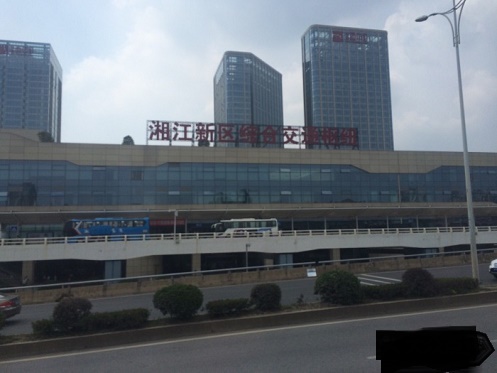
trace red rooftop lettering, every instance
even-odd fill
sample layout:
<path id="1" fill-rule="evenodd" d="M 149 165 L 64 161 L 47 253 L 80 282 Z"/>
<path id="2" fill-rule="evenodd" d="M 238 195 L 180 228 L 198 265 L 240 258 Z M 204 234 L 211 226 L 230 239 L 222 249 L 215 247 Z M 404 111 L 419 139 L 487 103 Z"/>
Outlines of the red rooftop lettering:
<path id="1" fill-rule="evenodd" d="M 234 125 L 226 124 L 219 124 L 218 127 L 218 141 L 221 142 L 233 142 L 235 141 L 235 137 L 234 132 L 235 127 Z"/>
<path id="2" fill-rule="evenodd" d="M 301 127 L 294 127 L 288 126 L 283 128 L 284 132 L 284 144 L 299 144 L 299 131 Z"/>
<path id="3" fill-rule="evenodd" d="M 239 139 L 240 137 L 240 142 L 248 143 L 252 144 L 256 144 L 258 143 L 259 135 L 259 130 L 258 126 L 254 125 L 242 125 L 240 128 Z"/>
<path id="4" fill-rule="evenodd" d="M 149 121 L 149 123 L 152 123 L 148 125 L 149 133 L 149 140 L 158 140 L 162 141 L 166 140 L 170 140 L 169 124 L 168 122 L 154 121 Z"/>
<path id="5" fill-rule="evenodd" d="M 316 127 L 285 126 L 244 124 L 204 123 L 168 121 L 147 121 L 148 140 L 169 141 L 171 146 L 171 141 L 197 143 L 213 143 L 213 147 L 217 143 L 232 143 L 236 142 L 257 145 L 278 145 L 282 147 L 286 144 L 297 145 L 321 146 L 338 148 L 342 146 L 358 149 L 358 128 Z"/>
<path id="6" fill-rule="evenodd" d="M 172 128 L 172 132 L 174 132 L 173 140 L 180 141 L 193 141 L 192 130 L 193 124 L 191 123 L 182 123 L 174 122 Z"/>

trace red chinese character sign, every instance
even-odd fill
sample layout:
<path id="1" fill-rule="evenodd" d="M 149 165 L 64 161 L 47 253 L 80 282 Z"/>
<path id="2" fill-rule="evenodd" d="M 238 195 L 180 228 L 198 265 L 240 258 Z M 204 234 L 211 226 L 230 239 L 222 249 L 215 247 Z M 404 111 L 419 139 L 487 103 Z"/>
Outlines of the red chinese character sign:
<path id="1" fill-rule="evenodd" d="M 33 48 L 31 47 L 19 45 L 12 45 L 3 43 L 1 44 L 0 45 L 0 55 L 12 55 L 25 56 L 29 56 L 33 54 Z"/>
<path id="2" fill-rule="evenodd" d="M 365 33 L 347 32 L 339 31 L 335 31 L 335 29 L 332 33 L 332 38 L 333 42 L 338 43 L 345 42 L 349 43 L 366 44 L 369 42 L 369 36 Z"/>
<path id="3" fill-rule="evenodd" d="M 294 146 L 310 148 L 337 148 L 358 149 L 358 132 L 356 128 L 317 127 L 283 126 L 243 124 L 208 123 L 176 121 L 170 121 L 148 120 L 147 125 L 147 141 L 156 141 L 167 142 L 171 145 L 189 143 L 193 146 L 215 146 L 230 143 L 236 146 L 240 144 L 247 144 L 251 147 L 290 147 Z"/>

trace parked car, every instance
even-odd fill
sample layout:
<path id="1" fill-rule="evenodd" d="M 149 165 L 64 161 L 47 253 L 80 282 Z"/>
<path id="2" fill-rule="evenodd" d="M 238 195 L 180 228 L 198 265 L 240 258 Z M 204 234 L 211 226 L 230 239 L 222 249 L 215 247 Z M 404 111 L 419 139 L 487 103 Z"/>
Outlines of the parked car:
<path id="1" fill-rule="evenodd" d="M 489 266 L 489 273 L 493 275 L 493 276 L 497 278 L 497 259 L 493 260 L 492 260 Z"/>
<path id="2" fill-rule="evenodd" d="M 20 296 L 13 294 L 0 294 L 0 312 L 7 318 L 13 317 L 21 312 L 21 305 Z"/>

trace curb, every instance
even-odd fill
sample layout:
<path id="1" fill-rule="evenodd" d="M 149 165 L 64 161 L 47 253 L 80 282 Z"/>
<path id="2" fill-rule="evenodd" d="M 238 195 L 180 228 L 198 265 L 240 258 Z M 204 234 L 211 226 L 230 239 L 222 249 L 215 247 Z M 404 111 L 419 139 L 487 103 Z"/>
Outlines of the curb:
<path id="1" fill-rule="evenodd" d="M 407 300 L 379 303 L 335 307 L 313 310 L 307 310 L 228 319 L 169 325 L 133 330 L 69 337 L 36 341 L 22 342 L 0 345 L 0 361 L 31 357 L 56 353 L 65 353 L 95 349 L 122 346 L 140 343 L 146 343 L 190 337 L 213 335 L 233 332 L 301 325 L 323 322 L 328 322 L 399 314 L 399 315 L 417 312 L 439 310 L 461 307 L 490 304 L 497 304 L 497 291 L 488 291 L 478 293 L 435 298 Z"/>

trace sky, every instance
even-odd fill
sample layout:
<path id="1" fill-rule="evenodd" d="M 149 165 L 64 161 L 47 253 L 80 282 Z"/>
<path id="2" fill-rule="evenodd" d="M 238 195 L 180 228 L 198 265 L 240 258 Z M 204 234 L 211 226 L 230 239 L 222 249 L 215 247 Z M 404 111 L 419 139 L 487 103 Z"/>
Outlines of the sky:
<path id="1" fill-rule="evenodd" d="M 290 126 L 304 125 L 301 53 L 301 37 L 310 25 L 318 24 L 388 30 L 394 140 L 394 150 L 435 151 L 462 151 L 463 146 L 455 49 L 453 45 L 450 24 L 441 16 L 435 16 L 420 24 L 414 21 L 419 16 L 448 10 L 453 6 L 450 0 L 201 0 L 0 0 L 0 39 L 51 43 L 63 70 L 62 117 L 62 142 L 120 144 L 125 136 L 131 136 L 137 144 L 146 144 L 146 120 L 167 120 L 197 122 L 213 122 L 213 77 L 225 50 L 251 52 L 281 73 L 283 77 L 284 124 Z M 490 0 L 467 0 L 461 18 L 461 37 L 460 54 L 468 147 L 470 152 L 497 152 L 497 27 L 497 2 Z"/>

